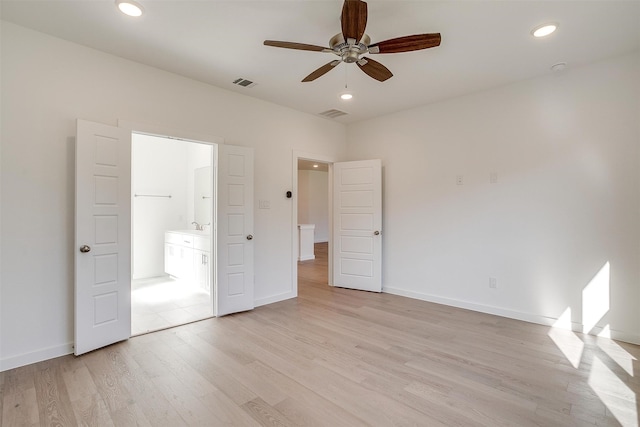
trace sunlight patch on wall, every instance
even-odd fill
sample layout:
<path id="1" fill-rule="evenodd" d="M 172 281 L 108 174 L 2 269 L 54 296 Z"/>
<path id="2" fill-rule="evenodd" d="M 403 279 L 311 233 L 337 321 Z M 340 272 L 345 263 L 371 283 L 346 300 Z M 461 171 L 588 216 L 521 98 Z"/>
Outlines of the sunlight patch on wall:
<path id="1" fill-rule="evenodd" d="M 548 333 L 548 335 L 554 342 L 574 368 L 578 368 L 581 360 L 584 348 L 584 344 L 571 329 L 571 308 L 567 306 L 567 308 L 554 324 Z"/>
<path id="2" fill-rule="evenodd" d="M 611 333 L 610 326 L 611 325 L 607 324 L 602 329 L 597 335 L 597 336 L 605 338 L 611 338 Z"/>
<path id="3" fill-rule="evenodd" d="M 610 279 L 610 266 L 608 261 L 603 266 L 583 290 L 582 295 L 582 321 L 584 333 L 589 333 L 604 316 L 609 311 Z"/>
<path id="4" fill-rule="evenodd" d="M 638 427 L 638 413 L 636 397 L 635 393 L 614 373 L 601 361 L 599 357 L 594 356 L 592 367 L 589 376 L 588 382 L 590 386 L 608 409 L 622 425 L 632 427 Z M 625 404 L 625 401 L 632 402 L 632 405 Z"/>

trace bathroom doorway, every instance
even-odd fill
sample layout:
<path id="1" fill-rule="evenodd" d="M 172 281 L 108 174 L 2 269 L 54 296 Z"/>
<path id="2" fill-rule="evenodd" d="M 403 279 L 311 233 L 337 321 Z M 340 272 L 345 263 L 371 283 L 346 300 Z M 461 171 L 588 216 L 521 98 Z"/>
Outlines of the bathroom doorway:
<path id="1" fill-rule="evenodd" d="M 297 172 L 297 180 L 298 250 L 297 272 L 298 282 L 298 287 L 307 286 L 313 284 L 328 285 L 330 225 L 329 164 L 322 162 L 303 159 L 298 159 Z"/>
<path id="2" fill-rule="evenodd" d="M 213 167 L 215 163 L 213 146 L 209 144 L 137 133 L 132 133 L 132 236 L 131 335 L 134 336 L 200 320 L 213 316 L 213 246 L 214 178 Z"/>

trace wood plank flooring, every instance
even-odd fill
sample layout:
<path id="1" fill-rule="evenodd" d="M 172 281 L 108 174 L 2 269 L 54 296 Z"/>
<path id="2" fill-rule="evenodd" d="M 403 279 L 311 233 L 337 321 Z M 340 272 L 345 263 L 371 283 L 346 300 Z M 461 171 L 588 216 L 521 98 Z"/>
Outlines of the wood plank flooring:
<path id="1" fill-rule="evenodd" d="M 314 251 L 315 259 L 313 260 L 298 262 L 298 279 L 303 282 L 301 288 L 307 283 L 311 281 L 321 284 L 328 284 L 328 243 L 316 243 L 314 246 Z"/>
<path id="2" fill-rule="evenodd" d="M 582 425 L 639 426 L 640 347 L 494 316 L 388 295 L 347 290 L 326 286 L 326 245 L 316 249 L 317 260 L 300 263 L 299 298 L 257 308 L 249 312 L 194 323 L 138 337 L 79 357 L 67 356 L 0 373 L 0 424 L 5 427 L 22 426 L 360 426 L 549 426 Z"/>

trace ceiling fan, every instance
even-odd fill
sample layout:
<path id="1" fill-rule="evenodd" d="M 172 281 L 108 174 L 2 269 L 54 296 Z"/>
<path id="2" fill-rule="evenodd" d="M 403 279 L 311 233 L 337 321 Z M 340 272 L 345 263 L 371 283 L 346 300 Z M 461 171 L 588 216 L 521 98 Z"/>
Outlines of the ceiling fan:
<path id="1" fill-rule="evenodd" d="M 302 80 L 302 82 L 310 82 L 322 76 L 337 66 L 340 62 L 351 63 L 356 63 L 361 70 L 371 77 L 382 82 L 393 76 L 390 70 L 380 63 L 362 55 L 369 54 L 399 53 L 425 49 L 440 46 L 441 38 L 440 33 L 422 34 L 400 37 L 371 44 L 370 38 L 365 32 L 367 21 L 367 3 L 360 0 L 345 0 L 342 10 L 341 21 L 342 32 L 332 37 L 329 42 L 329 48 L 315 45 L 283 41 L 265 40 L 264 45 L 268 46 L 292 49 L 332 53 L 340 58 L 326 64 L 314 71 Z"/>

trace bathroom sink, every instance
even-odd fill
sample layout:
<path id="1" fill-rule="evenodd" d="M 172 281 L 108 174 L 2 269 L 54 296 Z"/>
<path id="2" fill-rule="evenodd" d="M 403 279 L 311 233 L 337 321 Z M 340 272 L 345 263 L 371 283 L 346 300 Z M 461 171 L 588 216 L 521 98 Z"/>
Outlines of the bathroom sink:
<path id="1" fill-rule="evenodd" d="M 210 230 L 170 230 L 168 231 L 178 233 L 189 234 L 199 236 L 204 236 L 208 237 L 211 235 Z"/>

